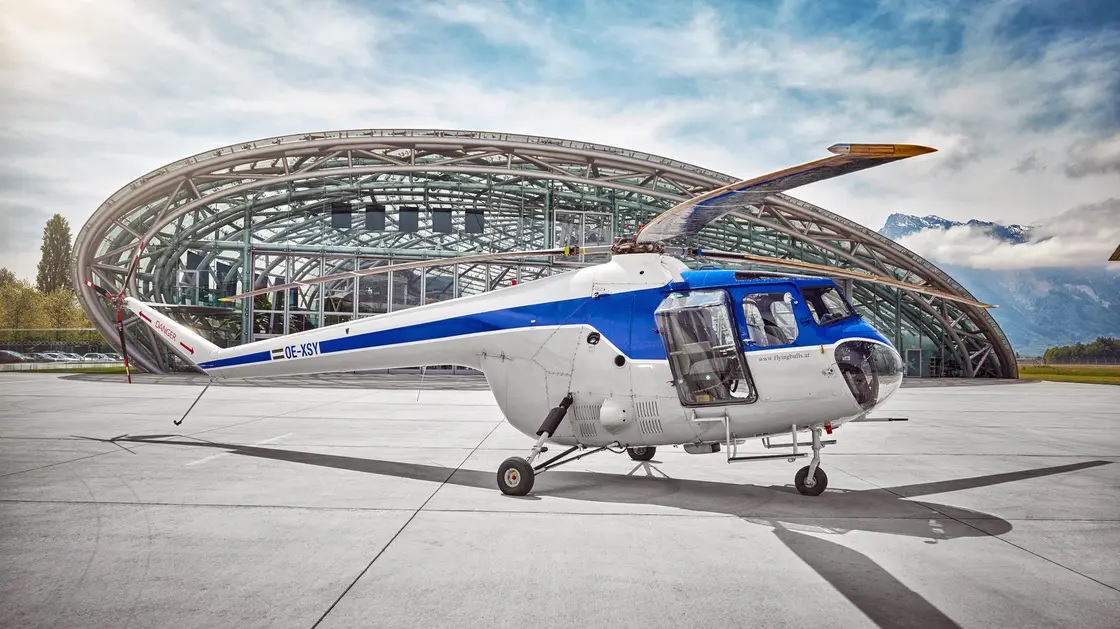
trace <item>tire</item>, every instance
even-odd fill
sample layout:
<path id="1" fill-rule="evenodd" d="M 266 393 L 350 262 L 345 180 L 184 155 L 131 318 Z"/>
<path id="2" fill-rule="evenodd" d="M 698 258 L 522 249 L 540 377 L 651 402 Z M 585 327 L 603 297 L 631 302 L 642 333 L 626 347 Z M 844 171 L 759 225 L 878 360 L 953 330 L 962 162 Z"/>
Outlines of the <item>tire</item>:
<path id="1" fill-rule="evenodd" d="M 652 460 L 656 452 L 656 447 L 643 446 L 626 448 L 626 451 L 630 458 L 635 461 L 648 461 Z"/>
<path id="2" fill-rule="evenodd" d="M 809 470 L 809 465 L 799 470 L 795 476 L 795 486 L 800 494 L 810 496 L 817 496 L 824 492 L 827 487 L 828 479 L 824 471 L 818 466 L 814 475 L 812 486 L 807 486 L 806 482 Z"/>
<path id="3" fill-rule="evenodd" d="M 532 466 L 523 458 L 511 457 L 503 462 L 500 466 L 497 473 L 497 483 L 500 490 L 506 495 L 521 496 L 527 495 L 533 488 L 535 476 Z"/>

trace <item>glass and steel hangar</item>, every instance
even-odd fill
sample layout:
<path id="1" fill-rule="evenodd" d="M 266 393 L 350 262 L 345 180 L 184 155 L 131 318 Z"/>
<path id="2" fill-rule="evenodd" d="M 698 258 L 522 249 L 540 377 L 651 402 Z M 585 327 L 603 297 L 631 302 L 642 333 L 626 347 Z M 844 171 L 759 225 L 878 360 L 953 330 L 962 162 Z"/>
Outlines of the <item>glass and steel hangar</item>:
<path id="1" fill-rule="evenodd" d="M 614 236 L 632 234 L 653 216 L 687 198 L 741 179 L 670 159 L 615 147 L 542 137 L 473 131 L 370 129 L 283 136 L 222 147 L 163 166 L 131 182 L 107 199 L 80 230 L 74 248 L 72 275 L 82 306 L 107 340 L 116 345 L 115 312 L 82 282 L 88 278 L 117 291 L 142 240 L 138 271 L 125 290 L 144 301 L 169 304 L 169 312 L 225 346 L 499 288 L 598 262 L 591 257 L 545 258 L 394 272 L 269 293 L 240 303 L 219 302 L 222 297 L 317 276 L 416 259 L 572 245 L 609 244 Z M 966 290 L 937 267 L 894 242 L 848 219 L 781 193 L 758 205 L 746 205 L 706 228 L 688 245 L 782 257 L 883 275 L 969 297 Z M 996 322 L 984 310 L 855 280 L 844 285 L 858 309 L 899 347 L 910 376 L 1018 377 L 1014 352 Z M 126 324 L 132 359 L 148 371 L 176 369 L 178 359 L 143 326 Z"/>

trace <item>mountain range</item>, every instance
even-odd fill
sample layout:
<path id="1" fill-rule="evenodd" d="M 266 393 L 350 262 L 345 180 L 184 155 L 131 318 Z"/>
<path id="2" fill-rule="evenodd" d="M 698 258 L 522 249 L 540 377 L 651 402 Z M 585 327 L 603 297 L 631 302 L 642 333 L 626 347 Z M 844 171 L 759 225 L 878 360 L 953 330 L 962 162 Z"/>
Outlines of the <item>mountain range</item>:
<path id="1" fill-rule="evenodd" d="M 989 311 L 1003 330 L 1016 352 L 1023 356 L 1039 356 L 1049 347 L 1092 341 L 1101 336 L 1120 337 L 1120 268 L 1084 267 L 1043 267 L 1012 270 L 990 270 L 938 262 L 939 267 L 961 284 L 979 300 L 1000 306 Z M 954 227 L 971 226 L 1003 242 L 1022 245 L 1030 240 L 1032 228 L 1028 226 L 1010 225 L 974 220 L 962 223 L 935 216 L 920 217 L 903 214 L 891 214 L 879 233 L 894 240 L 925 230 L 947 230 Z"/>

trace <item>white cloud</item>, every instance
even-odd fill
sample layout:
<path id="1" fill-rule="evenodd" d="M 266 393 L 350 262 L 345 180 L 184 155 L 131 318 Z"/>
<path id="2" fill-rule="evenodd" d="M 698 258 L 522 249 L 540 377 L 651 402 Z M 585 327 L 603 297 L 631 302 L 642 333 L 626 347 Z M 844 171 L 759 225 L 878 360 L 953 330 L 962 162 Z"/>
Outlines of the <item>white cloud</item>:
<path id="1" fill-rule="evenodd" d="M 1086 138 L 1073 143 L 1069 150 L 1069 160 L 1065 166 L 1065 172 L 1069 177 L 1080 178 L 1096 174 L 1111 175 L 1120 174 L 1120 131 L 1112 135 L 1099 138 Z"/>
<path id="2" fill-rule="evenodd" d="M 0 165 L 8 172 L 0 217 L 16 217 L 17 206 L 68 216 L 76 231 L 105 197 L 138 176 L 188 155 L 249 139 L 327 129 L 382 127 L 467 128 L 554 136 L 633 148 L 746 177 L 819 157 L 832 142 L 916 142 L 938 147 L 941 152 L 799 189 L 793 194 L 876 229 L 891 211 L 1027 223 L 1120 193 L 1113 164 L 1116 135 L 1101 135 L 1095 116 L 1112 106 L 1120 65 L 1115 32 L 1045 41 L 1030 56 L 1017 55 L 993 34 L 1012 9 L 1001 3 L 977 12 L 936 3 L 884 3 L 883 11 L 900 13 L 914 29 L 959 20 L 968 24 L 960 53 L 931 60 L 906 47 L 876 48 L 874 37 L 855 39 L 825 32 L 805 38 L 794 29 L 806 8 L 786 1 L 775 24 L 737 22 L 704 5 L 675 7 L 661 20 L 639 16 L 572 26 L 550 4 L 438 2 L 395 7 L 338 1 L 162 3 L 133 0 L 0 2 L 0 143 Z M 39 242 L 28 242 L 24 249 L 8 248 L 0 263 L 33 274 Z M 489 44 L 488 54 L 517 75 L 509 77 L 472 55 Z M 465 28 L 477 35 L 469 44 L 448 34 Z"/>
<path id="3" fill-rule="evenodd" d="M 983 269 L 1004 270 L 1032 268 L 1073 267 L 1102 267 L 1120 242 L 1120 199 L 1110 199 L 1104 202 L 1076 207 L 1034 227 L 1027 242 L 1018 244 L 1001 241 L 977 227 L 964 225 L 947 229 L 926 229 L 901 238 L 898 242 L 933 262 Z"/>

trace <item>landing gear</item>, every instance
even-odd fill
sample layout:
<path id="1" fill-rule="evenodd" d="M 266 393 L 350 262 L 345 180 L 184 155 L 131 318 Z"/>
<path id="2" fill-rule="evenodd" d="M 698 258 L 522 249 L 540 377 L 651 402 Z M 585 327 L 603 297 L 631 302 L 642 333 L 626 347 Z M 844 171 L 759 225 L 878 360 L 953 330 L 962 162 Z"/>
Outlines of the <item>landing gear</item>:
<path id="1" fill-rule="evenodd" d="M 626 449 L 626 451 L 630 458 L 635 461 L 648 461 L 652 460 L 656 452 L 656 447 L 638 446 L 640 447 L 630 447 Z"/>
<path id="2" fill-rule="evenodd" d="M 818 496 L 826 489 L 828 480 L 824 471 L 818 467 L 811 478 L 809 475 L 810 471 L 810 465 L 800 469 L 795 476 L 795 486 L 800 494 L 810 496 Z"/>
<path id="3" fill-rule="evenodd" d="M 525 496 L 532 490 L 535 480 L 535 476 L 548 470 L 618 445 L 617 443 L 589 450 L 570 456 L 578 450 L 582 450 L 582 446 L 574 446 L 542 463 L 534 465 L 539 456 L 549 450 L 544 444 L 555 432 L 573 401 L 573 395 L 569 393 L 558 406 L 552 409 L 537 432 L 538 438 L 527 458 L 513 457 L 506 459 L 498 469 L 497 478 L 498 487 L 504 494 L 516 496 Z"/>
<path id="4" fill-rule="evenodd" d="M 812 444 L 813 456 L 810 465 L 799 470 L 795 476 L 795 485 L 799 493 L 810 496 L 819 496 L 827 487 L 828 479 L 824 471 L 819 467 L 820 459 L 820 451 L 822 447 L 820 428 L 812 428 Z"/>
<path id="5" fill-rule="evenodd" d="M 527 495 L 533 487 L 535 479 L 535 471 L 527 460 L 517 457 L 512 457 L 505 460 L 498 469 L 497 476 L 498 486 L 504 494 L 518 496 Z"/>

